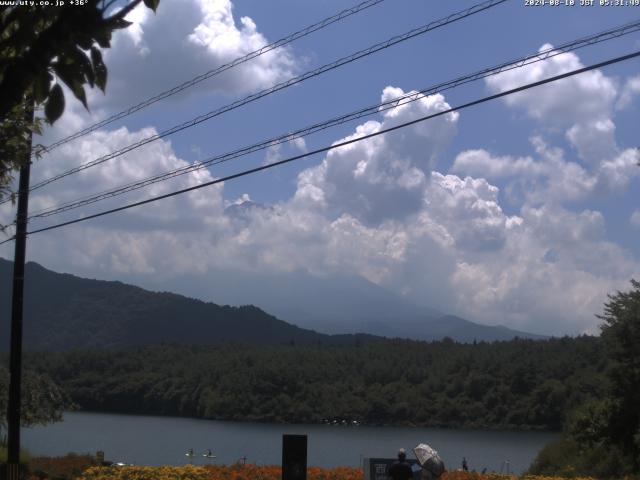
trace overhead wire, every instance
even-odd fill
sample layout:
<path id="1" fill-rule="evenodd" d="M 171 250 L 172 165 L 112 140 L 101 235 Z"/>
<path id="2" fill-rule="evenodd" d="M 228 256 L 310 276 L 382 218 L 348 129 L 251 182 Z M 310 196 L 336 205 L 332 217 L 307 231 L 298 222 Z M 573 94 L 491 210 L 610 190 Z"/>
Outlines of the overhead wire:
<path id="1" fill-rule="evenodd" d="M 212 111 L 198 116 L 192 119 L 131 144 L 123 148 L 36 183 L 29 189 L 32 191 L 43 187 L 51 183 L 122 155 L 147 144 L 192 127 L 271 94 L 355 61 L 362 58 L 410 39 L 502 4 L 509 0 L 487 0 L 461 11 L 453 13 L 445 17 L 391 38 L 322 66 L 298 76 L 289 79 Z"/>
<path id="2" fill-rule="evenodd" d="M 208 71 L 143 101 L 102 120 L 44 147 L 44 151 L 48 152 L 64 144 L 81 137 L 165 99 L 183 91 L 226 71 L 276 49 L 284 46 L 355 14 L 385 1 L 386 0 L 366 0 L 350 8 L 341 11 L 316 23 L 306 27 L 278 40 Z"/>
<path id="3" fill-rule="evenodd" d="M 214 165 L 220 164 L 267 148 L 294 140 L 347 122 L 414 102 L 425 96 L 445 91 L 481 79 L 535 63 L 582 48 L 623 36 L 640 30 L 640 19 L 632 22 L 568 42 L 556 47 L 550 47 L 532 54 L 491 67 L 426 88 L 408 93 L 381 103 L 373 105 L 300 129 L 219 155 L 201 161 L 101 192 L 70 201 L 32 213 L 29 219 L 42 218 L 58 214 L 111 198 Z"/>
<path id="4" fill-rule="evenodd" d="M 366 0 L 350 8 L 341 11 L 316 23 L 306 27 L 278 40 L 206 72 L 156 95 L 113 115 L 46 146 L 42 146 L 38 150 L 31 153 L 32 157 L 45 154 L 62 145 L 93 132 L 114 122 L 185 90 L 219 74 L 278 48 L 288 45 L 296 40 L 369 8 L 385 1 L 386 0 Z M 3 168 L 0 173 L 10 172 L 13 168 Z"/>
<path id="5" fill-rule="evenodd" d="M 246 170 L 214 180 L 165 194 L 100 212 L 80 218 L 59 223 L 27 232 L 28 235 L 39 233 L 86 221 L 179 195 L 269 169 L 289 163 L 321 153 L 326 152 L 375 137 L 444 115 L 537 87 L 610 65 L 636 58 L 640 56 L 640 50 L 631 53 L 567 72 L 491 95 L 454 107 L 450 108 L 368 134 L 353 138 L 269 164 Z M 8 239 L 0 243 L 1 245 L 13 239 Z"/>

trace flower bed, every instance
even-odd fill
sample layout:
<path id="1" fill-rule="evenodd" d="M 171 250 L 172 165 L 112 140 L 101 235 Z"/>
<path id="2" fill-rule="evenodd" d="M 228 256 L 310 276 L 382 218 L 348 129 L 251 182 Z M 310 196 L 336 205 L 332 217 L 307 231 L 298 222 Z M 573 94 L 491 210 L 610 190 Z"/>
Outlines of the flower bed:
<path id="1" fill-rule="evenodd" d="M 83 480 L 281 480 L 281 466 L 259 466 L 251 464 L 217 465 L 198 466 L 188 465 L 179 467 L 171 466 L 156 467 L 140 466 L 115 466 L 105 467 L 91 466 L 92 459 L 85 456 L 70 455 L 55 459 L 36 459 L 40 474 L 36 474 L 32 464 L 30 480 L 44 479 Z M 307 471 L 307 480 L 364 480 L 363 469 L 347 467 L 328 468 L 310 467 Z M 453 471 L 444 473 L 440 480 L 566 480 L 561 477 L 525 476 L 503 475 L 493 473 L 485 474 L 474 472 Z M 594 480 L 589 478 L 575 478 L 571 480 Z M 48 472 L 44 476 L 41 472 Z"/>

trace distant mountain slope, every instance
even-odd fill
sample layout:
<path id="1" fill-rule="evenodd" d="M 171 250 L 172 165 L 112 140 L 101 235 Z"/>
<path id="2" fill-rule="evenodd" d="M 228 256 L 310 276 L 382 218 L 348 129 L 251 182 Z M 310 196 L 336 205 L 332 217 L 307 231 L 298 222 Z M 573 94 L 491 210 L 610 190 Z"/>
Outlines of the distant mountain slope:
<path id="1" fill-rule="evenodd" d="M 185 276 L 179 281 L 181 293 L 228 304 L 237 305 L 249 303 L 257 305 L 280 318 L 305 328 L 322 329 L 327 333 L 341 333 L 352 332 L 355 325 L 361 326 L 364 322 L 373 319 L 388 321 L 396 318 L 439 317 L 444 314 L 428 307 L 416 306 L 399 296 L 359 276 L 337 275 L 326 277 L 318 277 L 301 270 L 290 272 L 282 272 L 270 275 L 229 271 L 223 270 L 205 277 Z"/>
<path id="2" fill-rule="evenodd" d="M 422 319 L 410 318 L 397 319 L 391 326 L 377 322 L 368 322 L 361 326 L 357 331 L 365 331 L 370 334 L 391 337 L 403 337 L 429 341 L 440 340 L 446 337 L 452 338 L 458 342 L 469 343 L 476 341 L 502 341 L 511 340 L 517 337 L 523 339 L 544 339 L 548 337 L 515 330 L 502 326 L 490 326 L 482 325 L 451 315 L 443 315 L 435 317 L 427 317 Z"/>
<path id="3" fill-rule="evenodd" d="M 119 282 L 93 280 L 53 272 L 35 263 L 26 264 L 24 343 L 27 349 L 62 350 L 85 347 L 152 344 L 167 342 L 191 344 L 209 344 L 224 341 L 234 341 L 253 344 L 304 343 L 349 343 L 370 339 L 365 334 L 357 337 L 346 335 L 331 336 L 300 328 L 280 320 L 253 306 L 233 307 L 208 303 L 171 293 L 156 293 Z M 0 258 L 0 333 L 3 339 L 2 350 L 6 350 L 9 328 L 12 262 Z"/>
<path id="4" fill-rule="evenodd" d="M 493 326 L 482 325 L 423 306 L 414 303 L 361 277 L 342 275 L 317 277 L 303 271 L 265 275 L 222 270 L 203 276 L 183 276 L 178 283 L 181 293 L 232 305 L 255 304 L 287 322 L 327 334 L 344 334 L 360 332 L 390 337 L 408 338 L 418 340 L 439 340 L 446 336 L 460 342 L 507 340 L 515 338 L 542 339 L 547 337 L 510 329 L 501 325 Z M 169 285 L 157 283 L 157 288 L 166 289 Z"/>

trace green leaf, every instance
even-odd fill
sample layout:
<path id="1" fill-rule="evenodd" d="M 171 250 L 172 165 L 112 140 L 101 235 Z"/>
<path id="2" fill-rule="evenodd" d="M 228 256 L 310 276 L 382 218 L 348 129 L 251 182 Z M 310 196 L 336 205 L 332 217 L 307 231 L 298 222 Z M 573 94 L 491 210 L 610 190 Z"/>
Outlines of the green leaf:
<path id="1" fill-rule="evenodd" d="M 110 48 L 111 32 L 112 28 L 107 23 L 97 28 L 93 35 L 96 41 L 101 48 Z"/>
<path id="2" fill-rule="evenodd" d="M 50 88 L 50 84 L 53 78 L 51 74 L 48 71 L 44 70 L 35 78 L 33 92 L 34 96 L 34 100 L 36 104 L 40 104 L 44 102 L 48 96 Z"/>
<path id="3" fill-rule="evenodd" d="M 90 51 L 90 55 L 94 70 L 98 65 L 103 65 L 102 55 L 100 50 L 94 46 L 92 46 Z"/>
<path id="4" fill-rule="evenodd" d="M 74 82 L 74 83 L 71 87 L 71 89 L 77 99 L 81 101 L 84 106 L 86 110 L 89 110 L 87 102 L 86 95 L 82 82 Z"/>
<path id="5" fill-rule="evenodd" d="M 88 111 L 88 107 L 86 97 L 83 85 L 85 77 L 81 66 L 77 64 L 73 64 L 59 63 L 59 62 L 53 65 L 54 71 L 71 90 L 76 98 L 81 101 Z"/>
<path id="6" fill-rule="evenodd" d="M 93 44 L 93 39 L 88 35 L 81 33 L 79 33 L 79 35 L 77 39 L 77 42 L 78 46 L 84 50 L 89 50 Z"/>
<path id="7" fill-rule="evenodd" d="M 69 51 L 65 58 L 65 63 L 76 70 L 79 69 L 83 74 L 90 86 L 93 87 L 94 85 L 95 76 L 92 64 L 85 52 L 78 48 L 74 48 Z"/>
<path id="8" fill-rule="evenodd" d="M 155 12 L 160 2 L 160 0 L 143 0 L 145 5 L 149 8 L 153 10 Z"/>
<path id="9" fill-rule="evenodd" d="M 60 85 L 56 83 L 53 87 L 49 93 L 48 100 L 45 105 L 45 115 L 49 123 L 52 124 L 61 116 L 63 112 L 65 107 L 65 103 L 64 94 Z"/>
<path id="10" fill-rule="evenodd" d="M 95 82 L 98 87 L 104 92 L 106 88 L 107 76 L 107 69 L 102 59 L 101 53 L 99 49 L 95 47 L 91 47 L 91 58 L 93 66 L 93 70 L 95 75 Z"/>
<path id="11" fill-rule="evenodd" d="M 96 68 L 94 72 L 96 77 L 96 84 L 104 93 L 106 89 L 107 79 L 107 70 L 106 66 L 102 65 L 100 68 Z"/>
<path id="12" fill-rule="evenodd" d="M 79 68 L 70 65 L 66 63 L 62 63 L 61 61 L 56 61 L 52 66 L 55 73 L 65 84 L 71 88 L 72 84 L 83 79 L 83 75 Z"/>
<path id="13" fill-rule="evenodd" d="M 116 20 L 115 18 L 111 24 L 113 29 L 123 29 L 129 27 L 133 23 L 123 19 L 117 18 Z"/>

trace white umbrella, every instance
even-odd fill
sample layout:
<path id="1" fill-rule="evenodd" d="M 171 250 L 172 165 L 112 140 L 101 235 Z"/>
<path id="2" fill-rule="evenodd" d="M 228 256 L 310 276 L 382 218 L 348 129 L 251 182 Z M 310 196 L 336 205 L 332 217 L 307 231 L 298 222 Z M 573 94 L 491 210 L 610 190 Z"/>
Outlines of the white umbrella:
<path id="1" fill-rule="evenodd" d="M 435 449 L 428 445 L 423 443 L 421 443 L 413 449 L 415 455 L 423 469 L 426 469 L 436 477 L 438 477 L 444 473 L 445 469 L 444 463 Z"/>

